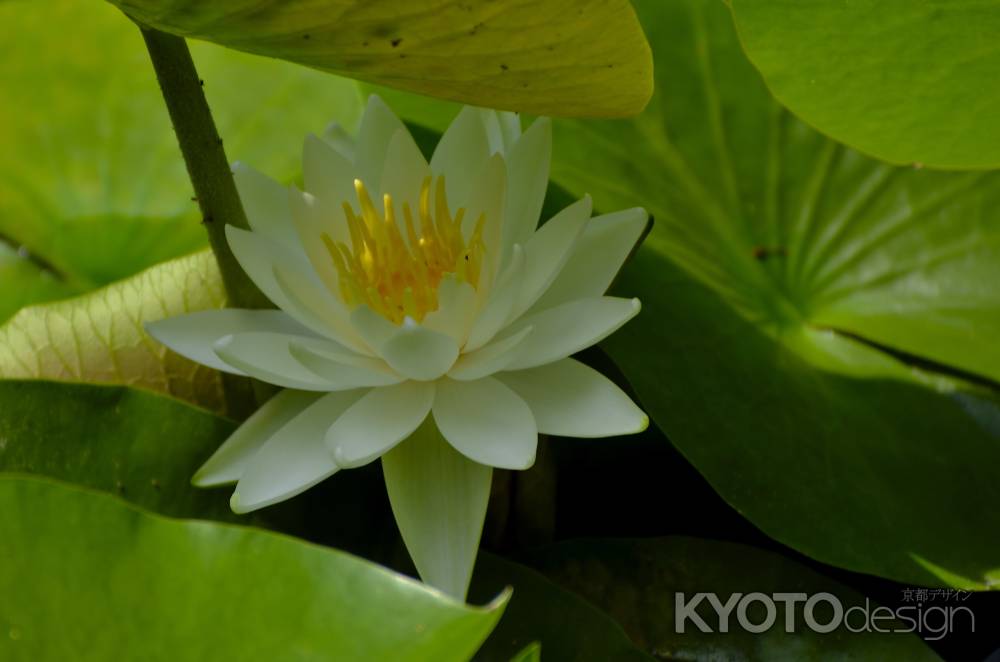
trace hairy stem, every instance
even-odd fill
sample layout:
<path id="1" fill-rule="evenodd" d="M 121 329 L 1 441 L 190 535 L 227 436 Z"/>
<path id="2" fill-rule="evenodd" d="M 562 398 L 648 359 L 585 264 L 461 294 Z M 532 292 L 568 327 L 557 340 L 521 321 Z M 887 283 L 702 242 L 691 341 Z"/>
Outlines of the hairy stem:
<path id="1" fill-rule="evenodd" d="M 208 235 L 210 244 L 217 261 L 229 302 L 236 307 L 253 308 L 270 307 L 269 303 L 239 266 L 225 238 L 225 228 L 227 224 L 242 228 L 249 227 L 220 138 L 211 115 L 202 86 L 185 40 L 144 26 L 140 26 L 187 168 Z"/>

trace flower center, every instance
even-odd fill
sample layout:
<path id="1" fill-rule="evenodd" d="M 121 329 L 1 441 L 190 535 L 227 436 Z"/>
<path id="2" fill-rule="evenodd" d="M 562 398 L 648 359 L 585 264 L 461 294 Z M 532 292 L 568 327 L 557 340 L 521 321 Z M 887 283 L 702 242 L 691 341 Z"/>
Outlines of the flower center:
<path id="1" fill-rule="evenodd" d="M 462 227 L 465 210 L 460 207 L 452 217 L 446 198 L 444 176 L 439 176 L 435 183 L 435 203 L 432 211 L 430 200 L 432 177 L 427 177 L 422 184 L 419 198 L 418 221 L 414 220 L 409 204 L 402 203 L 403 227 L 398 225 L 391 195 L 384 194 L 384 215 L 377 211 L 363 182 L 357 179 L 353 182 L 362 208 L 359 216 L 347 201 L 342 204 L 349 230 L 351 246 L 333 240 L 324 233 L 322 239 L 338 271 L 341 297 L 350 308 L 365 304 L 394 323 L 400 325 L 407 316 L 417 321 L 438 308 L 438 286 L 443 278 L 450 274 L 460 282 L 467 282 L 474 288 L 478 287 L 485 248 L 482 239 L 485 214 L 480 216 L 468 240 L 463 236 Z"/>

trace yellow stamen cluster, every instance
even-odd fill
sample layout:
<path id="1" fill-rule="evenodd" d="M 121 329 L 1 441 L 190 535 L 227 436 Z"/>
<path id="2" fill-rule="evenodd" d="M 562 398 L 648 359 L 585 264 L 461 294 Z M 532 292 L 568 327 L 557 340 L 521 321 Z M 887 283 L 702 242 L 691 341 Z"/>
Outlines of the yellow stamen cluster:
<path id="1" fill-rule="evenodd" d="M 444 176 L 437 177 L 433 213 L 430 199 L 432 178 L 427 176 L 421 187 L 417 222 L 408 203 L 403 203 L 403 229 L 398 225 L 391 195 L 384 195 L 384 215 L 378 213 L 363 182 L 355 179 L 355 188 L 362 208 L 359 216 L 346 200 L 343 206 L 350 234 L 351 246 L 333 240 L 325 233 L 322 238 L 339 274 L 340 293 L 347 306 L 367 305 L 394 323 L 400 325 L 406 316 L 420 322 L 427 313 L 438 309 L 438 286 L 445 275 L 452 274 L 461 282 L 466 282 L 477 289 L 485 250 L 482 238 L 485 215 L 480 216 L 468 240 L 463 236 L 462 227 L 465 209 L 458 209 L 452 217 L 446 198 Z"/>

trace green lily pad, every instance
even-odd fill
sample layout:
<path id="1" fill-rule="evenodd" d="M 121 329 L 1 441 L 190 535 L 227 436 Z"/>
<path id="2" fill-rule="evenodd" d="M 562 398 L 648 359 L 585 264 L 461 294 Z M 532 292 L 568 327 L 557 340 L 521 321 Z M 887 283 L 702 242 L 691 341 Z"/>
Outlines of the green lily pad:
<path id="1" fill-rule="evenodd" d="M 805 623 L 802 602 L 793 607 L 793 632 L 785 632 L 787 605 L 777 602 L 776 625 L 760 633 L 749 632 L 739 625 L 736 609 L 730 614 L 728 633 L 719 632 L 720 617 L 703 598 L 695 612 L 713 632 L 702 632 L 691 617 L 684 620 L 684 633 L 677 633 L 676 597 L 679 592 L 687 605 L 695 601 L 697 593 L 714 593 L 724 605 L 735 594 L 762 593 L 769 596 L 777 593 L 832 594 L 846 609 L 868 606 L 869 612 L 879 606 L 840 584 L 778 554 L 740 544 L 683 537 L 668 538 L 570 541 L 530 552 L 525 560 L 548 578 L 578 594 L 615 617 L 624 626 L 632 640 L 661 659 L 722 660 L 839 660 L 850 659 L 939 660 L 916 634 L 856 632 L 840 627 L 828 633 L 815 633 Z M 746 613 L 753 624 L 763 623 L 767 616 L 756 602 Z M 862 614 L 855 610 L 847 623 L 857 630 Z M 825 623 L 832 613 L 816 611 L 817 621 Z M 891 627 L 903 629 L 907 626 L 898 620 Z M 878 626 L 889 629 L 889 621 L 879 621 Z M 967 625 L 957 618 L 958 627 Z"/>
<path id="2" fill-rule="evenodd" d="M 139 22 L 181 36 L 208 40 L 239 50 L 288 60 L 351 77 L 413 92 L 489 107 L 560 116 L 623 116 L 641 111 L 652 91 L 652 64 L 647 43 L 628 0 L 537 0 L 527 5 L 480 0 L 412 1 L 403 9 L 395 0 L 286 0 L 248 3 L 244 0 L 193 3 L 176 0 L 110 0 Z"/>
<path id="3" fill-rule="evenodd" d="M 221 374 L 217 371 L 199 365 L 168 350 L 145 333 L 142 323 L 190 312 L 221 307 L 226 300 L 214 257 L 206 251 L 158 265 L 132 277 L 76 298 L 26 307 L 0 327 L 0 379 L 41 379 L 129 385 L 169 394 L 214 411 L 225 411 Z"/>
<path id="4" fill-rule="evenodd" d="M 1000 280 L 1000 173 L 947 173 L 888 166 L 822 137 L 778 105 L 743 54 L 725 5 L 688 0 L 664 3 L 645 0 L 636 5 L 656 52 L 659 91 L 644 114 L 626 122 L 556 122 L 552 177 L 574 194 L 589 192 L 603 211 L 645 204 L 657 223 L 618 288 L 643 300 L 644 312 L 606 342 L 656 423 L 730 503 L 769 535 L 824 562 L 908 582 L 983 587 L 1000 578 L 1000 513 L 986 505 L 1000 499 L 993 469 L 1000 458 L 995 404 L 940 375 L 965 375 L 987 384 L 1000 382 L 1000 290 L 990 285 Z M 910 369 L 908 361 L 930 367 L 932 375 Z"/>
<path id="5" fill-rule="evenodd" d="M 498 622 L 508 597 L 506 593 L 482 609 L 462 605 L 416 582 L 345 553 L 255 529 L 205 522 L 171 520 L 139 511 L 112 497 L 30 477 L 0 477 L 0 622 L 0 657 L 10 661 L 81 660 L 105 661 L 123 656 L 147 660 L 276 660 L 386 659 L 422 661 L 468 659 Z"/>
<path id="6" fill-rule="evenodd" d="M 44 4 L 0 1 L 0 145 L 0 237 L 13 251 L 18 249 L 51 268 L 22 275 L 23 304 L 88 290 L 128 276 L 164 260 L 184 255 L 206 244 L 187 174 L 139 29 L 111 5 L 55 0 Z M 195 44 L 193 53 L 230 158 L 254 164 L 286 180 L 298 174 L 302 139 L 308 131 L 320 132 L 333 119 L 352 124 L 361 114 L 357 84 L 283 62 L 252 57 L 207 44 Z M 4 303 L 11 314 L 13 297 Z"/>
<path id="7" fill-rule="evenodd" d="M 942 168 L 1000 168 L 1000 93 L 995 84 L 1000 58 L 997 36 L 1000 32 L 1000 0 L 965 2 L 915 2 L 911 0 L 813 0 L 809 2 L 762 0 L 730 0 L 743 45 L 776 97 L 809 123 L 855 148 L 895 163 L 919 163 Z"/>

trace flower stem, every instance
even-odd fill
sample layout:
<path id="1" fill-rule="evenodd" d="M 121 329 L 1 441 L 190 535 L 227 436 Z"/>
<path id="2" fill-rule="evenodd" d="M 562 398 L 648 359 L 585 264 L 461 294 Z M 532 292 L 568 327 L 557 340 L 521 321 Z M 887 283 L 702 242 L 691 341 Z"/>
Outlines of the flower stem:
<path id="1" fill-rule="evenodd" d="M 185 39 L 139 25 L 157 77 L 187 168 L 208 235 L 211 248 L 217 261 L 230 305 L 246 308 L 270 308 L 269 303 L 239 266 L 226 240 L 224 228 L 227 224 L 246 229 L 249 225 L 238 195 L 221 139 L 217 131 Z"/>

